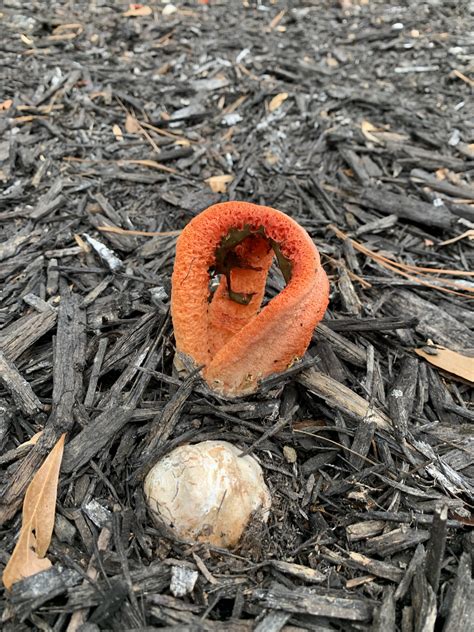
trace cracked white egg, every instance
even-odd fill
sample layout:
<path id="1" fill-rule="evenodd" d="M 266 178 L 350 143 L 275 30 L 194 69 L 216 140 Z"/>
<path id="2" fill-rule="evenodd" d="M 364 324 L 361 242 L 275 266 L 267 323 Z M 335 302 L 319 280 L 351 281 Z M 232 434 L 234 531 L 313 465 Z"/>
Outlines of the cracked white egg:
<path id="1" fill-rule="evenodd" d="M 230 548 L 235 547 L 252 519 L 266 522 L 271 504 L 271 497 L 260 466 L 252 456 L 239 456 L 242 450 L 225 441 L 205 441 L 197 444 L 180 446 L 161 459 L 149 472 L 144 483 L 144 490 L 151 513 L 158 524 L 166 524 L 180 539 L 210 543 L 216 546 Z"/>

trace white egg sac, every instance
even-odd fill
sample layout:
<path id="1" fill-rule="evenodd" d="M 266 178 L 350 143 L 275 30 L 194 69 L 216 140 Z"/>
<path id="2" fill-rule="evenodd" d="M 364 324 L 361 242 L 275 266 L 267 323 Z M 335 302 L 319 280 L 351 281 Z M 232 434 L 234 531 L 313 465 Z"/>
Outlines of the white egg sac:
<path id="1" fill-rule="evenodd" d="M 150 471 L 145 479 L 144 490 L 152 515 L 158 523 L 164 523 L 181 539 L 194 541 L 207 542 L 216 546 L 230 548 L 236 546 L 252 517 L 264 522 L 268 519 L 271 497 L 264 480 L 261 467 L 252 456 L 238 457 L 242 450 L 225 441 L 207 441 L 192 445 L 185 445 L 177 448 L 160 460 Z"/>

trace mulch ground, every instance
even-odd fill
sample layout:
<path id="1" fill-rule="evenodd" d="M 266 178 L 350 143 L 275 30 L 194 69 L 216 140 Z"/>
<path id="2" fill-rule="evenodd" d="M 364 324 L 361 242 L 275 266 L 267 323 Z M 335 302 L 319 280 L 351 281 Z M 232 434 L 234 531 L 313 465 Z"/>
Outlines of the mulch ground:
<path id="1" fill-rule="evenodd" d="M 1 592 L 2 630 L 143 630 L 295 632 L 300 630 L 467 631 L 474 618 L 472 509 L 474 498 L 473 386 L 458 357 L 448 373 L 428 360 L 443 356 L 434 344 L 467 356 L 473 351 L 474 128 L 471 30 L 474 8 L 471 1 L 264 1 L 152 2 L 132 17 L 127 3 L 100 0 L 77 2 L 4 0 L 1 8 L 0 201 L 0 452 L 0 568 L 7 564 L 21 525 L 21 501 L 31 477 L 62 433 L 68 433 L 59 485 L 56 524 L 48 555 L 54 566 Z M 230 402 L 207 394 L 194 376 L 183 381 L 173 374 L 174 339 L 169 313 L 170 279 L 177 233 L 193 216 L 214 202 L 239 199 L 276 207 L 299 221 L 315 240 L 331 283 L 330 305 L 304 359 L 279 378 L 266 381 L 255 396 Z M 272 494 L 273 508 L 266 527 L 253 526 L 233 552 L 179 541 L 155 528 L 143 499 L 144 452 L 154 461 L 178 445 L 207 439 L 228 439 L 259 459 Z M 272 270 L 268 284 L 268 299 L 281 290 L 281 278 Z M 37 444 L 24 443 L 41 430 Z"/>

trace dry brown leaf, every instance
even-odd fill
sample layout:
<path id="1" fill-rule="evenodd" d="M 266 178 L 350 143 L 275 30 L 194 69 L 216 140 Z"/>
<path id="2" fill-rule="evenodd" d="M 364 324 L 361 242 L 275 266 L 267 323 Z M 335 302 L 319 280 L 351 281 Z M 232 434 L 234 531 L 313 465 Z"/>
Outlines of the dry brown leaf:
<path id="1" fill-rule="evenodd" d="M 129 4 L 129 9 L 121 15 L 125 17 L 144 17 L 152 14 L 152 8 L 146 5 L 136 4 Z"/>
<path id="2" fill-rule="evenodd" d="M 2 576 L 3 583 L 9 591 L 13 583 L 47 569 L 51 566 L 51 562 L 44 557 L 49 546 L 54 526 L 56 502 L 59 473 L 64 447 L 65 434 L 63 434 L 57 442 L 35 475 L 27 488 L 23 504 L 22 525 L 18 541 Z"/>
<path id="3" fill-rule="evenodd" d="M 41 430 L 33 435 L 30 439 L 22 443 L 18 446 L 17 445 L 18 448 L 30 445 L 35 445 L 44 432 Z"/>
<path id="4" fill-rule="evenodd" d="M 187 139 L 185 138 L 181 138 L 183 139 L 177 139 L 175 142 L 175 144 L 180 146 L 187 147 L 191 146 L 191 142 Z"/>
<path id="5" fill-rule="evenodd" d="M 13 100 L 12 99 L 8 99 L 0 103 L 0 111 L 4 111 L 9 109 L 12 105 L 13 104 Z"/>
<path id="6" fill-rule="evenodd" d="M 272 30 L 276 28 L 281 20 L 284 16 L 286 13 L 286 9 L 283 9 L 273 18 L 268 26 L 268 30 Z"/>
<path id="7" fill-rule="evenodd" d="M 399 143 L 405 142 L 409 139 L 407 135 L 389 131 L 383 128 L 379 128 L 375 126 L 367 120 L 363 120 L 361 124 L 361 130 L 365 138 L 370 141 L 380 144 L 389 143 Z"/>
<path id="8" fill-rule="evenodd" d="M 55 35 L 51 35 L 47 37 L 47 40 L 50 41 L 58 42 L 62 41 L 66 41 L 74 39 L 78 36 L 79 33 L 70 32 L 68 33 L 64 33 Z"/>
<path id="9" fill-rule="evenodd" d="M 67 24 L 60 24 L 53 30 L 52 34 L 47 37 L 47 41 L 68 41 L 74 39 L 82 33 L 84 29 L 83 25 L 80 23 L 71 23 Z"/>
<path id="10" fill-rule="evenodd" d="M 79 234 L 74 234 L 74 238 L 77 244 L 82 250 L 86 254 L 91 252 L 91 248 L 88 243 L 85 242 Z"/>
<path id="11" fill-rule="evenodd" d="M 243 95 L 239 97 L 235 100 L 235 101 L 226 107 L 223 111 L 224 114 L 230 114 L 237 110 L 237 108 L 245 102 L 248 97 L 247 95 Z"/>
<path id="12" fill-rule="evenodd" d="M 226 193 L 228 184 L 232 182 L 235 176 L 228 174 L 224 175 L 221 175 L 209 177 L 204 181 L 210 186 L 211 190 L 215 193 Z"/>
<path id="13" fill-rule="evenodd" d="M 435 347 L 430 347 L 431 354 L 423 349 L 415 349 L 416 354 L 422 357 L 434 366 L 471 383 L 474 383 L 474 357 L 470 357 L 442 347 L 437 346 Z"/>
<path id="14" fill-rule="evenodd" d="M 44 119 L 44 117 L 29 115 L 24 115 L 26 116 L 15 117 L 13 120 L 15 124 L 19 124 L 26 123 L 30 122 L 36 119 Z"/>
<path id="15" fill-rule="evenodd" d="M 285 93 L 280 93 L 276 95 L 276 96 L 272 98 L 269 104 L 269 111 L 272 112 L 279 108 L 282 104 L 288 97 L 288 93 L 284 92 Z"/>
<path id="16" fill-rule="evenodd" d="M 34 44 L 34 40 L 25 35 L 26 34 L 21 34 L 20 37 L 21 41 L 28 46 L 32 46 Z"/>
<path id="17" fill-rule="evenodd" d="M 82 23 L 69 23 L 65 24 L 61 24 L 56 27 L 53 31 L 54 35 L 55 34 L 65 31 L 71 30 L 75 30 L 82 31 L 83 27 Z"/>
<path id="18" fill-rule="evenodd" d="M 440 181 L 444 181 L 446 180 L 456 185 L 463 184 L 461 178 L 459 174 L 450 170 L 447 168 L 439 168 L 435 173 L 436 179 Z"/>
<path id="19" fill-rule="evenodd" d="M 405 143 L 409 138 L 407 135 L 400 133 L 381 130 L 376 133 L 379 140 L 383 143 Z"/>
<path id="20" fill-rule="evenodd" d="M 112 131 L 117 141 L 123 141 L 123 134 L 119 125 L 118 124 L 114 124 L 112 128 Z"/>
<path id="21" fill-rule="evenodd" d="M 128 133 L 132 134 L 139 133 L 141 132 L 141 128 L 140 124 L 136 118 L 129 114 L 127 114 L 125 124 L 125 128 L 127 132 Z"/>
<path id="22" fill-rule="evenodd" d="M 378 128 L 368 121 L 364 119 L 361 124 L 361 130 L 365 138 L 371 142 L 380 143 L 381 141 L 374 135 L 371 132 L 379 131 Z"/>
<path id="23" fill-rule="evenodd" d="M 51 561 L 47 558 L 40 558 L 34 550 L 36 545 L 35 537 L 31 529 L 21 530 L 16 546 L 8 563 L 3 573 L 2 580 L 5 587 L 10 590 L 14 583 L 26 577 L 34 575 L 51 567 Z"/>

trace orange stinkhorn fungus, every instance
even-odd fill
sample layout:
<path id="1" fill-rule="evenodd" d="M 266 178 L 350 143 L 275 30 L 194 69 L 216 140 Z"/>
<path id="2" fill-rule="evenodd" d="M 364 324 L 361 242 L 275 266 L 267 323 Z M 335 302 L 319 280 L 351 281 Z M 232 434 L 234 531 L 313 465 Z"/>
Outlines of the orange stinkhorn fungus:
<path id="1" fill-rule="evenodd" d="M 286 370 L 296 358 L 301 358 L 308 346 L 314 329 L 323 316 L 328 302 L 329 286 L 327 277 L 320 263 L 318 250 L 306 231 L 286 214 L 272 208 L 241 202 L 228 202 L 211 206 L 191 220 L 178 237 L 172 283 L 171 307 L 178 361 L 188 366 L 203 366 L 202 374 L 211 389 L 227 396 L 243 395 L 256 389 L 261 378 Z M 261 310 L 261 303 L 264 295 L 266 279 L 274 254 L 287 282 L 287 286 Z M 212 296 L 210 289 L 211 273 L 221 275 L 218 287 Z"/>

